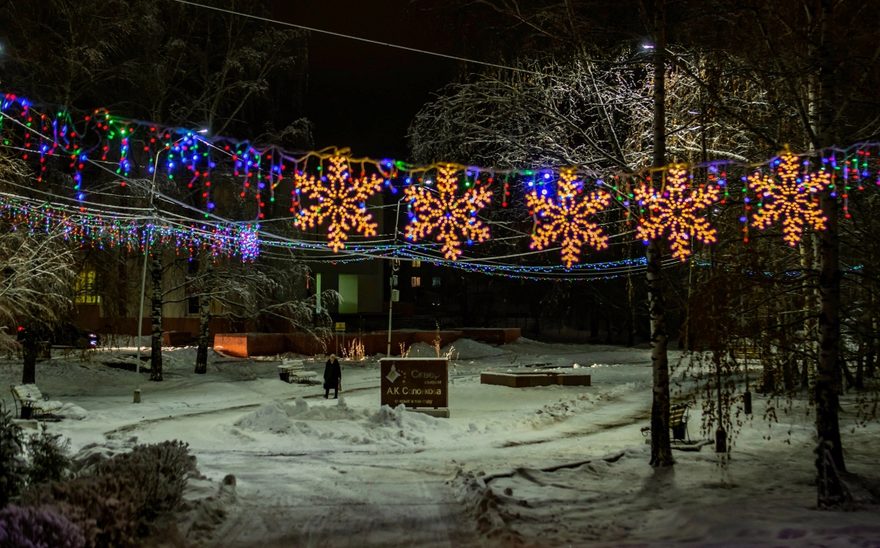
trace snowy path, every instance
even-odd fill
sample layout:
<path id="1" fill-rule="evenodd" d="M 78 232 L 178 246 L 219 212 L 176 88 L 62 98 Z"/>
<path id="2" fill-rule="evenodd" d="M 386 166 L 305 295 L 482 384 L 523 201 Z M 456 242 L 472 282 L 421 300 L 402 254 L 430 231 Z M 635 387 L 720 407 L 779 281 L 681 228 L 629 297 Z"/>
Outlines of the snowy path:
<path id="1" fill-rule="evenodd" d="M 253 459 L 247 455 L 206 457 L 202 461 L 204 469 L 209 470 L 216 465 L 220 471 L 238 470 L 238 502 L 224 525 L 215 537 L 225 546 L 235 547 L 256 546 L 420 546 L 443 547 L 467 545 L 471 533 L 457 514 L 458 506 L 443 478 L 429 473 L 404 469 L 391 463 L 379 465 L 362 462 L 366 460 L 392 460 L 386 455 L 346 455 L 335 454 L 315 457 L 274 457 L 270 471 L 253 467 Z M 328 478 L 327 468 L 333 472 Z"/>

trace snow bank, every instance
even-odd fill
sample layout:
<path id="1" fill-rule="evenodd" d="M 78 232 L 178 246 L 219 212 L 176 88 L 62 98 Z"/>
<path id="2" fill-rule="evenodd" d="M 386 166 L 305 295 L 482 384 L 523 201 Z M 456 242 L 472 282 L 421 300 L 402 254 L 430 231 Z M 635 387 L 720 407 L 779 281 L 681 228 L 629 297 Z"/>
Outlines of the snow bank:
<path id="1" fill-rule="evenodd" d="M 423 342 L 416 342 L 407 349 L 407 357 L 436 357 L 437 355 L 435 347 Z"/>
<path id="2" fill-rule="evenodd" d="M 83 408 L 75 404 L 69 403 L 64 403 L 56 414 L 60 415 L 66 419 L 82 420 L 86 418 L 88 415 L 87 411 Z"/>
<path id="3" fill-rule="evenodd" d="M 441 349 L 441 355 L 448 355 L 452 350 L 453 359 L 467 360 L 472 359 L 477 359 L 508 354 L 503 348 L 476 341 L 466 338 L 461 338 L 449 344 Z"/>
<path id="4" fill-rule="evenodd" d="M 283 433 L 288 432 L 291 426 L 287 411 L 287 406 L 280 402 L 275 402 L 261 406 L 255 411 L 246 415 L 234 424 L 242 430 L 248 430 L 277 433 Z"/>
<path id="5" fill-rule="evenodd" d="M 460 338 L 444 346 L 440 350 L 440 357 L 450 356 L 454 360 L 469 360 L 504 355 L 509 353 L 502 348 L 491 345 L 466 338 Z M 408 348 L 407 357 L 436 357 L 437 353 L 436 348 L 432 345 L 422 342 L 417 342 Z"/>
<path id="6" fill-rule="evenodd" d="M 494 541 L 503 546 L 524 546 L 523 538 L 512 528 L 505 523 L 511 518 L 504 510 L 505 502 L 487 485 L 482 472 L 466 471 L 460 468 L 454 477 L 448 482 L 458 500 L 462 504 L 464 512 L 476 526 L 477 530 L 481 536 Z"/>
<path id="7" fill-rule="evenodd" d="M 269 403 L 242 417 L 233 424 L 243 434 L 261 432 L 289 437 L 301 437 L 307 446 L 317 440 L 333 441 L 359 445 L 374 444 L 409 446 L 426 445 L 430 433 L 448 426 L 439 419 L 423 414 L 407 411 L 402 405 L 392 409 L 384 405 L 374 412 L 363 409 L 353 409 L 347 405 L 343 397 L 328 405 L 315 404 L 311 405 L 301 398 L 292 405 L 279 402 Z"/>

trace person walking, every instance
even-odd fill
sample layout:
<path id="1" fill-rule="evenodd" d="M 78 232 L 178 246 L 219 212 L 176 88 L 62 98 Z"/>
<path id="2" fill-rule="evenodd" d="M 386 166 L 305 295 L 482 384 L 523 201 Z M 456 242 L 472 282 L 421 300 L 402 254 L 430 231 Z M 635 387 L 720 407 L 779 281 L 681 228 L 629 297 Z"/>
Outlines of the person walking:
<path id="1" fill-rule="evenodd" d="M 324 374 L 324 385 L 325 393 L 324 397 L 326 400 L 329 396 L 329 391 L 332 387 L 334 391 L 334 399 L 338 399 L 338 393 L 341 386 L 341 368 L 338 360 L 335 354 L 331 354 L 325 365 Z"/>

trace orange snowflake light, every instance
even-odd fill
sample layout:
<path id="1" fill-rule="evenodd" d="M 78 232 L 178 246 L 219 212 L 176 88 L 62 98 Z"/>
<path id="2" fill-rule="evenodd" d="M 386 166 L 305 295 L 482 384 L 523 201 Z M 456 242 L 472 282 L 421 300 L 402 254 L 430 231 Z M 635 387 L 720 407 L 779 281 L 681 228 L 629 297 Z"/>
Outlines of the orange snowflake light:
<path id="1" fill-rule="evenodd" d="M 683 166 L 670 166 L 667 176 L 666 189 L 660 193 L 645 185 L 635 188 L 635 198 L 650 211 L 650 215 L 642 217 L 637 228 L 637 236 L 645 241 L 662 237 L 664 232 L 668 232 L 668 238 L 671 242 L 672 256 L 682 261 L 686 260 L 692 253 L 690 243 L 693 238 L 707 244 L 716 242 L 717 229 L 711 227 L 706 219 L 698 215 L 698 211 L 707 207 L 718 200 L 719 192 L 717 187 L 707 186 L 700 189 L 687 187 L 688 174 Z"/>
<path id="2" fill-rule="evenodd" d="M 748 187 L 756 192 L 763 203 L 753 218 L 754 225 L 760 229 L 764 229 L 777 222 L 781 222 L 783 231 L 783 239 L 790 246 L 796 246 L 801 240 L 805 226 L 810 227 L 817 231 L 824 230 L 826 226 L 826 219 L 822 213 L 815 194 L 828 187 L 832 182 L 830 173 L 824 171 L 814 174 L 799 175 L 798 157 L 788 151 L 781 155 L 778 165 L 776 177 L 756 173 L 748 177 Z"/>
<path id="3" fill-rule="evenodd" d="M 366 236 L 376 235 L 377 224 L 366 208 L 365 202 L 374 194 L 380 190 L 382 181 L 375 174 L 370 177 L 350 178 L 347 159 L 339 156 L 330 157 L 329 173 L 324 182 L 323 178 L 309 177 L 302 173 L 294 174 L 295 183 L 300 190 L 306 192 L 308 197 L 318 202 L 300 213 L 294 221 L 294 225 L 310 228 L 322 223 L 329 218 L 328 235 L 328 245 L 335 253 L 345 247 L 345 242 L 348 238 L 348 231 L 353 230 Z"/>
<path id="4" fill-rule="evenodd" d="M 489 228 L 476 217 L 478 211 L 488 205 L 492 194 L 486 187 L 476 187 L 467 191 L 461 196 L 455 196 L 458 180 L 455 175 L 456 169 L 450 166 L 440 168 L 437 177 L 436 192 L 422 186 L 411 186 L 406 189 L 406 196 L 411 202 L 411 219 L 405 230 L 405 236 L 415 242 L 436 231 L 436 241 L 443 243 L 442 250 L 446 259 L 455 260 L 462 254 L 460 235 L 470 241 L 483 242 L 489 238 Z"/>
<path id="5" fill-rule="evenodd" d="M 526 196 L 527 205 L 538 217 L 539 224 L 532 236 L 530 248 L 542 250 L 552 242 L 559 240 L 562 245 L 562 260 L 568 269 L 577 261 L 584 245 L 589 245 L 598 250 L 608 247 L 608 237 L 597 224 L 589 220 L 589 216 L 601 211 L 610 204 L 611 198 L 607 192 L 595 191 L 580 201 L 576 199 L 578 193 L 572 172 L 568 171 L 561 173 L 557 191 L 558 204 L 546 196 L 546 189 L 539 194 L 536 190 Z"/>

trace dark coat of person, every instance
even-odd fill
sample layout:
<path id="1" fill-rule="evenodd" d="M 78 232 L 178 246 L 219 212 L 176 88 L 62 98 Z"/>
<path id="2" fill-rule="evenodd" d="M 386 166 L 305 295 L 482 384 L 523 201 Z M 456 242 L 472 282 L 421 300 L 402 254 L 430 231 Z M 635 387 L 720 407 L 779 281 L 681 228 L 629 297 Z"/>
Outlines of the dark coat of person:
<path id="1" fill-rule="evenodd" d="M 334 358 L 335 359 L 328 359 L 325 365 L 324 374 L 324 389 L 338 389 L 341 379 L 341 368 L 338 360 Z"/>

